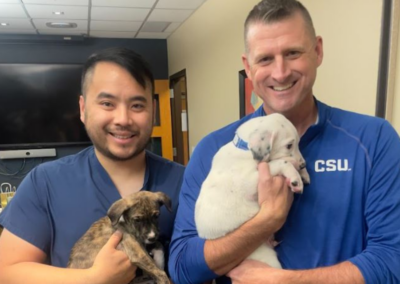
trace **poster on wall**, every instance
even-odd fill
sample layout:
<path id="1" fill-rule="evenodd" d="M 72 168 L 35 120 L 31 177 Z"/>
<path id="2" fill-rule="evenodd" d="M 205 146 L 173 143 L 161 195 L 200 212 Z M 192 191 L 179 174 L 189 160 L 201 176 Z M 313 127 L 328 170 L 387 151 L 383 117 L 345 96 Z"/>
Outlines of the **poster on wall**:
<path id="1" fill-rule="evenodd" d="M 239 98 L 240 114 L 240 118 L 252 113 L 262 105 L 262 100 L 254 93 L 253 88 L 252 82 L 248 79 L 246 74 L 244 70 L 240 70 L 242 71 L 239 71 Z"/>

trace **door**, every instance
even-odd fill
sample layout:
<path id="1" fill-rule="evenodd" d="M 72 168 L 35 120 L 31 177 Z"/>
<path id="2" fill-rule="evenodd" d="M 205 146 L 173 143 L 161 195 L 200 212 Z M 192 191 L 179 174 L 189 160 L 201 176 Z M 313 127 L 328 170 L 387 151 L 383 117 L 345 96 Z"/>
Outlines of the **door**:
<path id="1" fill-rule="evenodd" d="M 173 159 L 177 162 L 186 165 L 189 159 L 188 125 L 187 91 L 186 78 L 186 72 L 187 71 L 183 70 L 175 74 L 170 77 L 170 86 L 171 108 L 172 131 L 173 145 Z"/>

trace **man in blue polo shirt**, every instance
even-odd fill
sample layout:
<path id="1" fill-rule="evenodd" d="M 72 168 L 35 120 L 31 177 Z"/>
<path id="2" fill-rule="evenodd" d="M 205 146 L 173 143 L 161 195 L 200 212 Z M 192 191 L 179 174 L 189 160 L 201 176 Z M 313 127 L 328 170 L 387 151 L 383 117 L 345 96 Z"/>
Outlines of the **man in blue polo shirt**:
<path id="1" fill-rule="evenodd" d="M 184 167 L 148 152 L 145 148 L 151 136 L 153 121 L 153 105 L 154 79 L 148 65 L 141 56 L 130 50 L 121 48 L 110 48 L 90 56 L 83 69 L 82 94 L 79 101 L 82 121 L 94 145 L 74 155 L 40 165 L 31 171 L 22 182 L 15 196 L 0 215 L 0 223 L 4 228 L 0 241 L 0 283 L 86 283 L 115 283 L 126 284 L 135 277 L 136 267 L 132 266 L 125 254 L 116 248 L 121 238 L 121 233 L 114 234 L 98 255 L 92 268 L 84 270 L 66 269 L 70 251 L 75 242 L 83 235 L 93 222 L 104 216 L 111 205 L 120 198 L 141 190 L 162 191 L 172 199 L 173 212 L 169 212 L 162 207 L 159 219 L 160 229 L 160 239 L 166 250 L 168 249 L 178 204 L 178 197 L 183 175 Z"/>
<path id="2" fill-rule="evenodd" d="M 350 284 L 400 284 L 400 138 L 387 121 L 330 107 L 317 100 L 313 95 L 312 87 L 314 83 L 318 66 L 322 63 L 323 51 L 322 39 L 316 36 L 309 13 L 300 2 L 292 0 L 262 0 L 250 13 L 245 24 L 246 51 L 242 58 L 247 75 L 253 84 L 255 93 L 262 98 L 264 105 L 254 113 L 205 137 L 196 147 L 185 173 L 170 251 L 169 269 L 172 280 L 176 283 L 202 283 L 217 277 L 217 283 L 241 283 Z M 213 156 L 224 144 L 232 142 L 237 128 L 250 118 L 281 112 L 293 123 L 301 137 L 300 149 L 306 161 L 312 184 L 305 187 L 303 194 L 293 196 L 282 177 L 271 177 L 266 163 L 259 163 L 258 199 L 261 209 L 253 218 L 225 236 L 214 240 L 199 239 L 194 219 L 195 204 L 202 184 L 210 170 Z M 257 261 L 245 260 L 247 256 L 274 233 L 278 243 L 276 250 L 283 269 L 275 269 Z"/>

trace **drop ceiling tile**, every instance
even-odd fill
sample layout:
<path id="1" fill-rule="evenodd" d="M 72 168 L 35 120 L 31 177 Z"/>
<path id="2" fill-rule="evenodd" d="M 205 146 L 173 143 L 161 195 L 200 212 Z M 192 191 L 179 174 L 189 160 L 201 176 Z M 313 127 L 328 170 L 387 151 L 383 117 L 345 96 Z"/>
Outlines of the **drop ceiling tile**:
<path id="1" fill-rule="evenodd" d="M 150 16 L 147 21 L 154 21 L 175 22 L 182 22 L 184 21 L 192 14 L 193 10 L 180 10 L 160 9 L 154 9 L 150 15 Z"/>
<path id="2" fill-rule="evenodd" d="M 6 23 L 9 25 L 5 26 L 1 26 L 0 24 L 0 30 L 3 29 L 14 29 L 27 30 L 34 29 L 29 19 L 14 19 L 8 18 L 10 19 L 4 19 L 0 18 L 0 23 Z"/>
<path id="3" fill-rule="evenodd" d="M 152 8 L 156 0 L 112 0 L 114 1 L 108 0 L 92 0 L 92 6 L 96 6 L 115 7 L 124 7 L 143 8 Z"/>
<path id="4" fill-rule="evenodd" d="M 36 4 L 55 5 L 64 5 L 83 6 L 88 6 L 89 4 L 89 0 L 24 0 L 22 1 L 26 4 Z"/>
<path id="5" fill-rule="evenodd" d="M 68 19 L 88 19 L 88 7 L 80 6 L 69 6 L 47 5 L 35 5 L 29 4 L 25 6 L 29 14 L 32 18 L 47 19 L 55 19 L 59 20 Z M 52 13 L 56 11 L 65 13 L 62 15 L 55 15 Z"/>
<path id="6" fill-rule="evenodd" d="M 137 32 L 119 32 L 101 31 L 92 31 L 94 32 L 90 32 L 90 37 L 94 37 L 109 38 L 131 38 L 133 39 L 136 33 Z"/>
<path id="7" fill-rule="evenodd" d="M 21 3 L 21 1 L 19 0 L 0 0 L 0 4 L 6 3 L 11 4 Z"/>
<path id="8" fill-rule="evenodd" d="M 168 9 L 196 9 L 206 1 L 204 0 L 159 0 L 155 8 Z"/>
<path id="9" fill-rule="evenodd" d="M 182 23 L 178 23 L 174 22 L 172 23 L 170 23 L 170 24 L 165 31 L 166 32 L 171 33 L 175 31 Z"/>
<path id="10" fill-rule="evenodd" d="M 169 33 L 164 33 L 166 32 L 160 33 L 154 32 L 156 33 L 150 32 L 140 32 L 136 37 L 136 38 L 151 39 L 165 39 L 171 34 Z"/>
<path id="11" fill-rule="evenodd" d="M 151 9 L 146 9 L 124 8 L 101 7 L 92 7 L 91 15 L 91 19 L 96 20 L 105 20 L 128 21 L 143 21 L 147 16 Z"/>
<path id="12" fill-rule="evenodd" d="M 53 19 L 33 19 L 33 22 L 36 28 L 39 29 L 43 29 L 58 30 L 59 28 L 52 28 L 46 26 L 46 23 L 51 22 L 62 22 L 73 23 L 77 24 L 77 27 L 76 28 L 66 29 L 71 31 L 76 30 L 87 30 L 88 25 L 88 21 L 86 20 L 70 20 L 66 19 L 61 21 L 56 21 Z M 64 28 L 60 28 L 61 29 L 63 29 Z"/>
<path id="13" fill-rule="evenodd" d="M 129 32 L 134 32 L 138 31 L 142 24 L 142 22 L 119 21 L 91 21 L 90 27 L 91 31 L 112 31 Z"/>
<path id="14" fill-rule="evenodd" d="M 24 30 L 16 29 L 10 30 L 12 29 L 8 30 L 4 30 L 0 29 L 0 34 L 36 34 L 36 31 L 34 30 Z"/>
<path id="15" fill-rule="evenodd" d="M 28 18 L 23 8 L 23 5 L 21 4 L 0 4 L 0 17 L 3 18 Z"/>
<path id="16" fill-rule="evenodd" d="M 169 22 L 146 22 L 141 29 L 141 32 L 164 32 L 164 31 L 168 26 L 171 23 Z"/>
<path id="17" fill-rule="evenodd" d="M 63 29 L 62 28 L 55 30 L 56 29 L 49 30 L 51 29 L 46 30 L 44 29 L 40 29 L 38 30 L 39 34 L 48 35 L 83 35 L 87 34 L 87 31 L 85 30 L 75 30 Z"/>

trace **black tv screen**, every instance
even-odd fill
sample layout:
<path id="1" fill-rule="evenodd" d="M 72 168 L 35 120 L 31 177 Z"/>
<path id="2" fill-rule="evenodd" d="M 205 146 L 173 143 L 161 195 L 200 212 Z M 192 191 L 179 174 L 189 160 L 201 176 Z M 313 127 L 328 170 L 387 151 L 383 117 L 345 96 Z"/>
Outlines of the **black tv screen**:
<path id="1" fill-rule="evenodd" d="M 79 118 L 79 104 L 80 86 L 82 65 L 74 64 L 0 64 L 0 149 L 39 148 L 72 145 L 91 144 L 84 127 Z"/>

